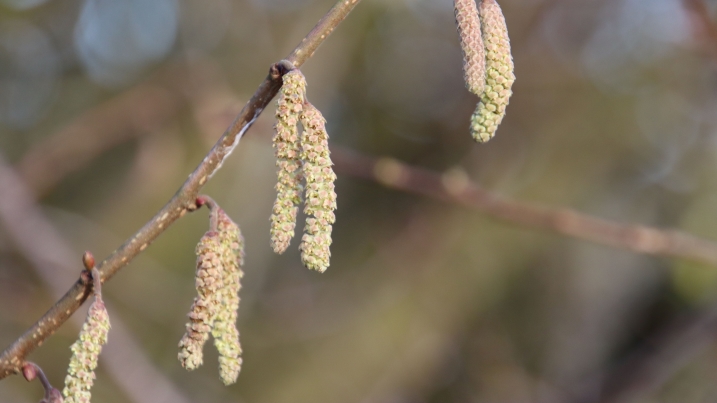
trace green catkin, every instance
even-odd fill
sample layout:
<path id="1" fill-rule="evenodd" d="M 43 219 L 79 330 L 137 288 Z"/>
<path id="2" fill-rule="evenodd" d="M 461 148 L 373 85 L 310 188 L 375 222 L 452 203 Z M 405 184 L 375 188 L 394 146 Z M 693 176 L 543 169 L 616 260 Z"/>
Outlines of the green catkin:
<path id="1" fill-rule="evenodd" d="M 223 287 L 220 292 L 220 308 L 215 319 L 212 335 L 214 339 L 214 344 L 219 353 L 219 365 L 220 377 L 225 385 L 233 384 L 236 380 L 241 368 L 242 360 L 240 356 L 242 352 L 239 340 L 239 334 L 236 324 L 239 305 L 239 291 L 241 287 L 240 280 L 243 276 L 242 268 L 244 260 L 244 241 L 239 228 L 222 210 L 218 209 L 217 224 L 218 232 L 221 244 L 221 253 L 220 258 L 223 266 L 222 277 Z"/>
<path id="2" fill-rule="evenodd" d="M 319 111 L 311 104 L 307 102 L 301 115 L 303 130 L 301 142 L 301 155 L 306 183 L 305 204 L 304 211 L 307 215 L 304 233 L 300 247 L 302 261 L 306 267 L 323 273 L 329 266 L 332 224 L 335 222 L 336 196 L 334 189 L 334 183 L 336 176 L 333 171 L 328 144 L 328 135 L 325 128 L 325 120 Z"/>
<path id="3" fill-rule="evenodd" d="M 219 310 L 220 306 L 218 292 L 224 287 L 222 271 L 224 270 L 221 258 L 222 251 L 220 238 L 217 232 L 209 231 L 201 239 L 196 248 L 197 261 L 196 265 L 195 284 L 197 293 L 188 316 L 189 320 L 186 325 L 186 331 L 179 343 L 180 350 L 178 356 L 182 366 L 188 370 L 194 370 L 203 364 L 203 347 L 209 336 L 211 328 Z"/>
<path id="4" fill-rule="evenodd" d="M 485 51 L 481 33 L 481 22 L 475 0 L 454 0 L 454 6 L 455 18 L 463 56 L 463 67 L 465 84 L 469 91 L 480 97 L 484 91 L 485 85 L 486 62 L 485 57 Z"/>
<path id="5" fill-rule="evenodd" d="M 293 70 L 283 75 L 283 84 L 278 98 L 276 115 L 277 119 L 273 141 L 273 146 L 275 150 L 278 182 L 276 186 L 277 194 L 271 218 L 271 244 L 274 251 L 280 254 L 285 251 L 294 235 L 298 208 L 301 201 L 301 192 L 302 168 L 299 156 L 299 142 L 298 123 L 305 98 L 306 81 L 302 73 L 298 70 Z"/>
<path id="6" fill-rule="evenodd" d="M 496 0 L 482 0 L 479 9 L 479 13 L 481 20 L 481 30 L 485 48 L 486 68 L 486 84 L 479 103 L 471 119 L 471 133 L 474 139 L 479 142 L 485 142 L 491 139 L 494 135 L 505 114 L 506 107 L 512 94 L 511 87 L 515 80 L 514 69 L 506 23 L 501 9 Z"/>
<path id="7" fill-rule="evenodd" d="M 65 382 L 63 393 L 65 403 L 89 403 L 91 396 L 90 390 L 95 378 L 95 370 L 102 347 L 107 342 L 107 338 L 110 327 L 109 316 L 99 292 L 89 309 L 87 317 L 81 329 L 79 338 L 71 347 L 72 354 Z"/>

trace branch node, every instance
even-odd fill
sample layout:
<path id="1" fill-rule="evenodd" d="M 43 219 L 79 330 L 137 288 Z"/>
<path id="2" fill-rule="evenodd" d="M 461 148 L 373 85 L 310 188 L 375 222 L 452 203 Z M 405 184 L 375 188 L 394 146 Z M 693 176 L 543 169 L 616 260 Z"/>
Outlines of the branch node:
<path id="1" fill-rule="evenodd" d="M 83 270 L 80 275 L 80 280 L 84 286 L 86 286 L 91 283 L 92 279 L 91 271 L 89 270 Z"/>
<path id="2" fill-rule="evenodd" d="M 277 80 L 287 73 L 295 69 L 296 68 L 293 63 L 285 59 L 273 64 L 270 68 L 270 75 L 273 80 Z"/>

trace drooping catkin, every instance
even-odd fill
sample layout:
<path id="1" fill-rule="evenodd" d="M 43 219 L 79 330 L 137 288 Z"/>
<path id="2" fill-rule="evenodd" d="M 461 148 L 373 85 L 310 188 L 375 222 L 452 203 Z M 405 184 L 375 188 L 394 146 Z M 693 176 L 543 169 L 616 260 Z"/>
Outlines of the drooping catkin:
<path id="1" fill-rule="evenodd" d="M 320 112 L 311 104 L 307 102 L 301 115 L 303 130 L 301 142 L 301 156 L 306 183 L 305 204 L 304 211 L 307 215 L 304 233 L 300 247 L 302 260 L 305 266 L 323 273 L 329 266 L 332 224 L 335 222 L 336 196 L 334 189 L 334 183 L 336 176 L 333 170 L 328 143 L 328 135 L 325 128 L 325 120 Z"/>
<path id="2" fill-rule="evenodd" d="M 275 252 L 280 254 L 285 251 L 294 235 L 298 206 L 301 201 L 301 192 L 302 168 L 299 156 L 299 143 L 298 122 L 305 98 L 306 81 L 302 73 L 297 69 L 286 73 L 283 77 L 283 83 L 278 99 L 276 115 L 277 119 L 273 141 L 273 146 L 275 150 L 278 182 L 276 186 L 277 194 L 271 218 L 271 245 Z"/>
<path id="3" fill-rule="evenodd" d="M 491 139 L 494 135 L 505 114 L 506 107 L 512 94 L 511 87 L 515 80 L 513 63 L 507 27 L 502 11 L 496 0 L 481 0 L 479 11 L 481 22 L 482 36 L 485 48 L 486 68 L 486 84 L 479 103 L 471 119 L 471 133 L 474 139 L 479 142 L 485 142 Z"/>
<path id="4" fill-rule="evenodd" d="M 179 343 L 180 350 L 178 356 L 182 366 L 188 370 L 194 370 L 203 364 L 203 347 L 208 338 L 214 321 L 220 308 L 220 303 L 218 293 L 224 287 L 223 278 L 222 246 L 219 234 L 215 231 L 208 231 L 201 239 L 196 248 L 197 261 L 196 265 L 195 282 L 197 294 L 188 315 L 189 319 L 186 325 L 186 331 Z"/>
<path id="5" fill-rule="evenodd" d="M 478 96 L 481 96 L 485 87 L 485 78 L 486 68 L 485 51 L 481 33 L 481 22 L 475 0 L 454 0 L 454 9 L 457 28 L 459 34 L 461 47 L 463 55 L 463 67 L 465 84 L 469 91 Z"/>
<path id="6" fill-rule="evenodd" d="M 107 338 L 110 327 L 109 316 L 99 290 L 99 280 L 95 280 L 95 298 L 89 309 L 87 317 L 81 329 L 78 340 L 71 347 L 72 355 L 65 380 L 65 385 L 63 393 L 65 403 L 89 403 L 91 396 L 90 390 L 95 378 L 95 370 L 102 347 L 107 342 Z M 94 268 L 93 275 L 99 277 L 99 273 Z"/>
<path id="7" fill-rule="evenodd" d="M 240 280 L 243 276 L 242 268 L 244 260 L 244 241 L 239 228 L 221 209 L 217 208 L 217 226 L 221 247 L 221 254 L 220 259 L 223 265 L 222 278 L 223 288 L 219 291 L 220 306 L 216 316 L 212 333 L 214 344 L 219 353 L 219 363 L 220 377 L 224 384 L 228 385 L 235 382 L 241 369 L 242 360 L 240 356 L 242 352 L 239 340 L 239 334 L 236 324 L 239 305 L 239 291 L 241 287 Z"/>

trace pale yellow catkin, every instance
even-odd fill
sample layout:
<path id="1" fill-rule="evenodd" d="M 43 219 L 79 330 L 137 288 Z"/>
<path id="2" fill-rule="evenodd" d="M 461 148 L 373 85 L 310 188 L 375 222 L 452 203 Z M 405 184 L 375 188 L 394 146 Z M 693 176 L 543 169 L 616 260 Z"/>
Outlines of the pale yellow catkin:
<path id="1" fill-rule="evenodd" d="M 217 224 L 221 245 L 221 260 L 224 268 L 222 272 L 223 280 L 223 287 L 220 293 L 220 307 L 216 317 L 212 331 L 215 346 L 219 353 L 219 366 L 220 378 L 226 386 L 235 382 L 241 369 L 242 360 L 240 356 L 242 352 L 239 340 L 239 334 L 236 324 L 240 299 L 238 294 L 241 287 L 240 280 L 243 276 L 242 268 L 244 260 L 244 241 L 239 228 L 223 211 L 219 209 Z"/>
<path id="2" fill-rule="evenodd" d="M 280 254 L 285 251 L 294 235 L 298 208 L 301 201 L 301 192 L 302 168 L 299 156 L 299 140 L 298 123 L 305 98 L 306 82 L 302 73 L 298 70 L 292 70 L 283 76 L 283 83 L 278 98 L 276 116 L 277 120 L 273 142 L 273 146 L 275 150 L 277 171 L 277 197 L 273 207 L 271 219 L 271 244 L 274 251 Z"/>
<path id="3" fill-rule="evenodd" d="M 183 366 L 190 371 L 203 364 L 203 346 L 211 334 L 214 339 L 214 344 L 219 353 L 219 371 L 221 380 L 227 385 L 235 382 L 241 368 L 242 360 L 240 356 L 242 351 L 239 342 L 239 334 L 236 324 L 239 301 L 240 280 L 243 276 L 242 268 L 244 260 L 244 241 L 238 225 L 210 198 L 206 203 L 210 208 L 211 228 L 198 243 L 196 251 L 197 255 L 196 288 L 198 293 L 189 315 L 190 320 L 186 326 L 186 332 L 179 344 L 180 350 L 178 357 Z"/>
<path id="4" fill-rule="evenodd" d="M 475 0 L 454 0 L 454 6 L 455 18 L 463 56 L 463 62 L 464 78 L 467 89 L 477 96 L 481 96 L 485 87 L 485 74 L 486 70 L 485 51 L 481 31 L 481 22 Z"/>
<path id="5" fill-rule="evenodd" d="M 494 136 L 498 126 L 502 122 L 512 92 L 511 88 L 515 80 L 513 63 L 507 27 L 502 11 L 496 0 L 481 0 L 479 11 L 482 35 L 485 48 L 486 68 L 486 84 L 479 103 L 471 119 L 471 133 L 474 139 L 479 142 L 486 142 Z"/>
<path id="6" fill-rule="evenodd" d="M 90 390 L 95 378 L 95 370 L 102 347 L 107 342 L 107 338 L 110 327 L 109 317 L 103 301 L 100 295 L 96 294 L 95 299 L 89 309 L 87 317 L 81 329 L 79 338 L 71 347 L 72 354 L 66 378 L 63 393 L 65 403 L 89 403 L 91 396 Z"/>
<path id="7" fill-rule="evenodd" d="M 305 204 L 304 211 L 307 215 L 304 233 L 300 247 L 302 260 L 306 267 L 323 273 L 329 266 L 332 225 L 335 221 L 336 197 L 334 186 L 336 176 L 333 170 L 328 143 L 328 136 L 325 126 L 326 122 L 319 110 L 307 102 L 301 117 L 303 129 L 301 144 L 301 158 L 303 162 L 306 185 Z"/>
<path id="8" fill-rule="evenodd" d="M 208 338 L 215 319 L 220 308 L 219 292 L 223 287 L 223 267 L 221 259 L 222 252 L 220 238 L 217 232 L 209 231 L 201 239 L 196 248 L 197 261 L 196 265 L 195 282 L 197 294 L 188 315 L 189 319 L 186 325 L 186 331 L 179 343 L 179 349 L 178 358 L 183 367 L 189 370 L 194 370 L 203 364 L 203 347 Z"/>

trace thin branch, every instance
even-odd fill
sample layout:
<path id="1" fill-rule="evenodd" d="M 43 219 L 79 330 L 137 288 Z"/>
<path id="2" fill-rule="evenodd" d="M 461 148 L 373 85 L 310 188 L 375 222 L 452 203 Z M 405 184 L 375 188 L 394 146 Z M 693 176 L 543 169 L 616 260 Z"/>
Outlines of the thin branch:
<path id="1" fill-rule="evenodd" d="M 234 149 L 242 137 L 277 93 L 281 85 L 281 77 L 287 67 L 287 63 L 281 62 L 272 66 L 269 74 L 231 125 L 187 180 L 170 200 L 156 215 L 114 252 L 97 266 L 104 283 L 108 280 L 143 250 L 175 221 L 196 207 L 194 203 L 199 191 L 207 181 L 221 166 L 224 160 Z M 0 355 L 0 379 L 14 373 L 19 373 L 26 356 L 36 348 L 77 310 L 90 294 L 90 288 L 78 280 L 62 298 L 31 327 Z M 361 0 L 339 0 L 291 54 L 287 60 L 296 67 L 300 67 Z"/>
<path id="2" fill-rule="evenodd" d="M 76 254 L 55 227 L 47 218 L 33 198 L 31 192 L 5 160 L 0 152 L 0 189 L 3 189 L 3 201 L 0 205 L 0 223 L 17 249 L 35 269 L 40 278 L 50 290 L 53 298 L 62 297 L 67 280 L 79 274 L 83 284 L 92 284 L 94 279 L 89 273 L 95 265 L 95 260 L 91 253 L 86 252 L 81 259 L 86 270 L 80 271 Z M 106 345 L 100 358 L 112 379 L 133 403 L 190 403 L 182 392 L 147 358 L 144 350 L 132 335 L 124 321 L 118 315 L 112 318 L 112 343 Z M 71 321 L 78 328 L 82 325 L 84 318 L 74 316 Z"/>
<path id="3" fill-rule="evenodd" d="M 511 200 L 485 190 L 476 184 L 469 181 L 466 174 L 459 171 L 450 171 L 443 175 L 424 169 L 410 166 L 390 158 L 376 158 L 358 154 L 332 145 L 332 156 L 338 173 L 378 182 L 388 187 L 468 207 L 506 222 L 529 228 L 552 231 L 564 235 L 609 246 L 646 254 L 688 259 L 717 266 L 717 243 L 712 242 L 677 230 L 663 230 L 640 225 L 626 225 L 594 217 L 568 209 L 553 209 Z"/>

